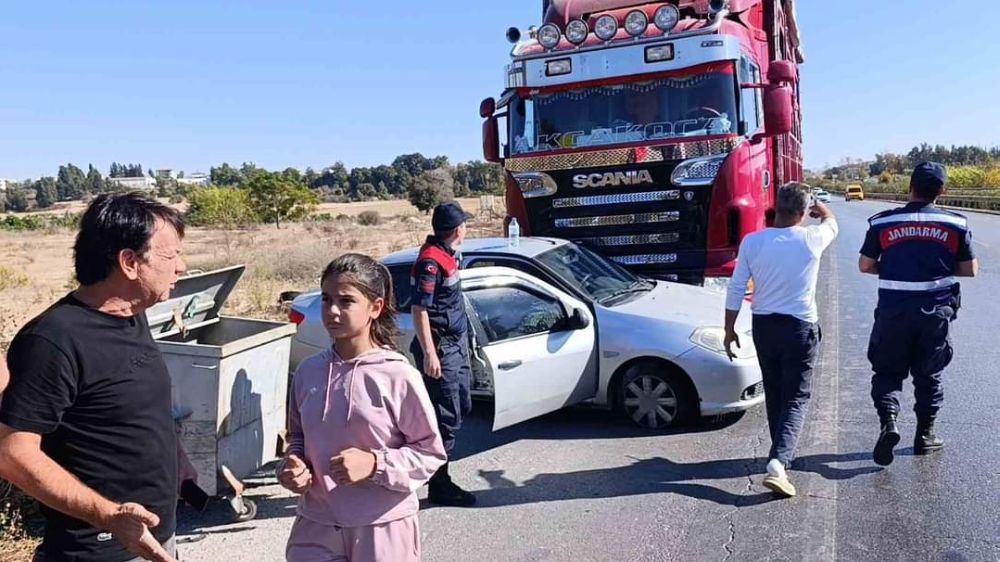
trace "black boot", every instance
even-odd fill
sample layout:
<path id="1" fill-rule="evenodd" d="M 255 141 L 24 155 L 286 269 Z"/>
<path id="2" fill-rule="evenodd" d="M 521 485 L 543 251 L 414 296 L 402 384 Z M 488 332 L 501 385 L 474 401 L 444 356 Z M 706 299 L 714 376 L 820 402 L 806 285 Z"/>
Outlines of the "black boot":
<path id="1" fill-rule="evenodd" d="M 900 442 L 900 435 L 896 423 L 897 414 L 894 412 L 884 412 L 880 413 L 881 427 L 881 431 L 873 452 L 873 458 L 875 463 L 882 466 L 888 466 L 894 461 L 894 447 Z"/>
<path id="2" fill-rule="evenodd" d="M 945 442 L 934 433 L 934 418 L 930 417 L 918 417 L 918 421 L 916 433 L 914 441 L 914 455 L 926 455 L 942 449 Z"/>
<path id="3" fill-rule="evenodd" d="M 434 475 L 429 481 L 428 500 L 432 503 L 438 505 L 456 507 L 470 507 L 476 504 L 476 499 L 475 495 L 462 489 L 451 480 L 449 473 L 449 463 L 445 463 Z"/>

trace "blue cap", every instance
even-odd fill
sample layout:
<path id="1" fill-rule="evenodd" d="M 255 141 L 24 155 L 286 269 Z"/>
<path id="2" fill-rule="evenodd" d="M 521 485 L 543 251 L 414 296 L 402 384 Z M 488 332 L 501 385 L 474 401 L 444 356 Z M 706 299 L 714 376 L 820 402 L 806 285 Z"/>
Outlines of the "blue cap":
<path id="1" fill-rule="evenodd" d="M 947 172 L 944 166 L 938 163 L 932 162 L 922 162 L 915 167 L 911 177 L 911 185 L 922 188 L 935 189 L 939 189 L 944 186 L 947 180 Z"/>
<path id="2" fill-rule="evenodd" d="M 450 201 L 439 204 L 435 207 L 432 217 L 432 226 L 435 232 L 444 232 L 452 230 L 458 227 L 472 217 L 473 215 L 466 213 L 456 201 Z"/>

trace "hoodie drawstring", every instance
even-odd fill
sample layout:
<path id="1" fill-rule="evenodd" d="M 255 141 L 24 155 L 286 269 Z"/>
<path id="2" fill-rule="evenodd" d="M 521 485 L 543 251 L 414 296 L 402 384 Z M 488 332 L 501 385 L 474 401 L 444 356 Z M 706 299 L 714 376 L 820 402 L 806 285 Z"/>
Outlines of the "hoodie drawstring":
<path id="1" fill-rule="evenodd" d="M 361 362 L 362 361 L 354 361 L 354 365 L 351 371 L 350 379 L 347 384 L 348 394 L 347 421 L 350 421 L 353 409 L 354 387 L 356 379 L 356 372 Z"/>
<path id="2" fill-rule="evenodd" d="M 322 421 L 326 421 L 329 410 L 331 405 L 330 402 L 331 389 L 333 380 L 333 359 L 332 356 L 329 363 L 324 402 L 324 407 L 322 417 Z"/>
<path id="3" fill-rule="evenodd" d="M 331 354 L 329 363 L 324 402 L 324 407 L 322 417 L 322 421 L 326 421 L 331 406 L 331 395 L 334 373 L 334 364 L 338 357 L 335 352 Z M 360 356 L 350 361 L 353 365 L 349 377 L 345 385 L 347 392 L 348 405 L 347 410 L 347 420 L 349 421 L 351 417 L 353 409 L 354 387 L 356 379 L 356 373 L 358 368 L 362 362 Z"/>

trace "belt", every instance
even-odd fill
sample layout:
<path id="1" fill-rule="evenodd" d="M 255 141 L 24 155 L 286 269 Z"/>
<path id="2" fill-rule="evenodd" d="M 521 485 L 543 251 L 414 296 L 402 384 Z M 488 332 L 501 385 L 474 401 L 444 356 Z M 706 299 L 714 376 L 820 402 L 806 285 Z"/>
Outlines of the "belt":
<path id="1" fill-rule="evenodd" d="M 937 280 L 922 282 L 914 282 L 898 281 L 879 279 L 879 288 L 889 290 L 918 292 L 921 291 L 931 291 L 949 288 L 959 282 L 955 277 L 948 277 Z"/>

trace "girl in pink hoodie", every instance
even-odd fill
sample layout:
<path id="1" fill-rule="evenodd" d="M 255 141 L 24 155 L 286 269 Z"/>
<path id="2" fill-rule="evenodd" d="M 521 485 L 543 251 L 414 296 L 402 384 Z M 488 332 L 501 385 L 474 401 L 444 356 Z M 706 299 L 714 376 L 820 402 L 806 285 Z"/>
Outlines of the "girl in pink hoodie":
<path id="1" fill-rule="evenodd" d="M 277 473 L 282 486 L 302 495 L 285 553 L 288 562 L 379 561 L 401 562 L 420 559 L 417 491 L 447 459 L 421 375 L 393 348 L 396 322 L 391 276 L 385 267 L 369 257 L 348 253 L 329 264 L 322 274 L 322 320 L 334 343 L 332 348 L 302 361 L 294 376 L 290 397 L 288 451 Z"/>

